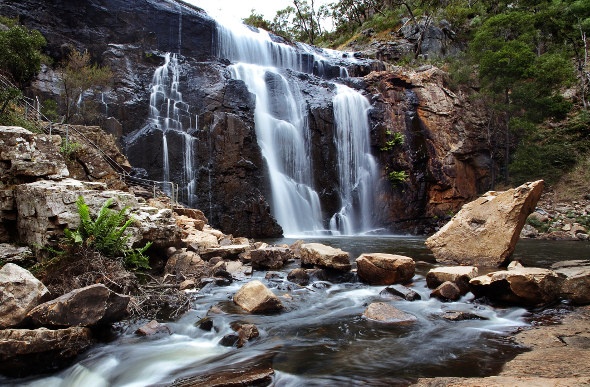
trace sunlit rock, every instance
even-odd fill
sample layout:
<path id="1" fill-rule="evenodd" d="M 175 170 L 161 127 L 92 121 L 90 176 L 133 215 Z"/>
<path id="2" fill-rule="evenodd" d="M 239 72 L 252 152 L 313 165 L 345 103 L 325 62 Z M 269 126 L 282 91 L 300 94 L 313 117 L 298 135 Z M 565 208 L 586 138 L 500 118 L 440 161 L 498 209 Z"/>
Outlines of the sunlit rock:
<path id="1" fill-rule="evenodd" d="M 254 313 L 270 313 L 279 311 L 283 309 L 283 305 L 277 296 L 271 291 L 261 282 L 257 280 L 253 280 L 240 288 L 233 298 L 234 302 L 239 306 L 249 312 Z"/>
<path id="2" fill-rule="evenodd" d="M 577 304 L 586 304 L 590 303 L 590 260 L 574 260 L 572 261 L 564 261 L 553 264 L 551 268 L 562 278 L 560 293 L 560 296 Z"/>
<path id="3" fill-rule="evenodd" d="M 252 267 L 255 269 L 267 269 L 274 270 L 282 268 L 288 261 L 293 259 L 293 255 L 289 248 L 273 247 L 267 247 L 250 251 L 250 256 Z"/>
<path id="4" fill-rule="evenodd" d="M 508 261 L 514 249 L 527 217 L 533 211 L 542 192 L 544 183 L 540 180 L 522 185 L 516 188 L 501 192 L 490 191 L 481 197 L 467 204 L 442 228 L 435 234 L 426 240 L 426 244 L 432 251 L 437 261 L 442 262 L 452 262 L 464 265 L 485 266 L 499 266 Z"/>
<path id="5" fill-rule="evenodd" d="M 356 259 L 358 274 L 363 281 L 373 285 L 389 285 L 401 282 L 409 282 L 415 274 L 415 263 L 413 259 L 405 256 L 380 253 L 373 253 L 371 254 L 363 254 Z"/>
<path id="6" fill-rule="evenodd" d="M 363 315 L 366 319 L 392 324 L 399 324 L 404 325 L 413 323 L 417 321 L 417 318 L 413 315 L 402 311 L 387 303 L 381 302 L 376 302 L 370 304 L 364 312 Z"/>
<path id="7" fill-rule="evenodd" d="M 431 297 L 435 297 L 443 301 L 455 301 L 460 298 L 462 293 L 458 285 L 453 282 L 449 281 L 445 281 L 437 287 L 431 292 Z"/>
<path id="8" fill-rule="evenodd" d="M 324 268 L 333 269 L 343 271 L 347 271 L 351 269 L 351 265 L 348 253 L 342 250 L 318 243 L 307 243 L 301 245 L 299 249 L 301 258 L 301 264 L 304 266 L 318 266 Z"/>
<path id="9" fill-rule="evenodd" d="M 463 294 L 467 293 L 469 289 L 469 281 L 478 275 L 478 269 L 473 266 L 454 266 L 450 267 L 437 267 L 432 269 L 427 273 L 426 278 L 427 286 L 430 288 L 435 288 L 447 281 L 455 283 L 459 288 Z"/>

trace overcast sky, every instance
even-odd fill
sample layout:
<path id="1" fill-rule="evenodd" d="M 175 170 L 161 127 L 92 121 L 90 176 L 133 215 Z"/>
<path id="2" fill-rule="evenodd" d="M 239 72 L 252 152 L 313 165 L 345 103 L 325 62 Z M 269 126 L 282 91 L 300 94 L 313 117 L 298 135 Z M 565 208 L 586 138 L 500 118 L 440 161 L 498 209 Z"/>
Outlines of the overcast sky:
<path id="1" fill-rule="evenodd" d="M 277 11 L 293 4 L 292 0 L 183 0 L 206 10 L 209 14 L 215 18 L 223 17 L 238 20 L 244 19 L 250 15 L 253 8 L 258 14 L 262 14 L 266 20 L 272 21 Z M 315 0 L 316 6 L 330 2 L 333 0 Z"/>

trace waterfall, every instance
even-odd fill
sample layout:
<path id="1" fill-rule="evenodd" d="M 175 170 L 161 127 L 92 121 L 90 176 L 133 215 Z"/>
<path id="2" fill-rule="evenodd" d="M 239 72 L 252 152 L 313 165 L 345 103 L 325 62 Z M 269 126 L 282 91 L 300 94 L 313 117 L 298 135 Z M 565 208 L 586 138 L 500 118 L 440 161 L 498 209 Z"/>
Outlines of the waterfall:
<path id="1" fill-rule="evenodd" d="M 163 166 L 162 176 L 164 192 L 170 193 L 170 187 L 168 183 L 171 181 L 168 142 L 170 134 L 181 137 L 184 143 L 184 154 L 183 179 L 186 184 L 187 203 L 192 204 L 195 187 L 195 176 L 193 164 L 194 159 L 193 155 L 194 139 L 191 133 L 196 127 L 197 123 L 195 119 L 195 127 L 192 128 L 191 116 L 189 112 L 189 106 L 183 102 L 182 95 L 179 91 L 180 75 L 180 66 L 177 54 L 166 53 L 164 64 L 155 70 L 151 85 L 149 118 L 153 127 L 162 132 L 162 148 Z"/>
<path id="2" fill-rule="evenodd" d="M 271 210 L 286 235 L 315 234 L 330 233 L 340 235 L 350 235 L 372 229 L 374 195 L 377 177 L 377 165 L 370 153 L 368 120 L 367 112 L 370 106 L 366 98 L 348 87 L 337 85 L 333 101 L 336 132 L 334 142 L 338 155 L 338 191 L 341 210 L 323 220 L 318 187 L 314 187 L 314 167 L 311 161 L 311 136 L 307 118 L 309 113 L 308 108 L 296 83 L 289 82 L 284 69 L 310 73 L 322 78 L 337 77 L 349 77 L 346 68 L 335 64 L 335 59 L 341 60 L 349 55 L 334 50 L 320 50 L 304 44 L 293 46 L 276 41 L 267 32 L 242 25 L 227 26 L 218 24 L 217 41 L 218 56 L 234 62 L 229 68 L 233 78 L 243 81 L 256 98 L 255 122 L 257 139 L 268 168 L 271 188 Z"/>
<path id="3" fill-rule="evenodd" d="M 373 220 L 374 197 L 378 179 L 378 173 L 377 164 L 370 152 L 369 127 L 367 115 L 370 105 L 366 98 L 348 87 L 343 85 L 337 85 L 337 93 L 333 101 L 336 134 L 334 140 L 338 150 L 338 172 L 340 187 L 341 210 L 330 219 L 330 230 L 337 234 L 343 234 L 348 235 L 371 230 L 374 226 Z"/>

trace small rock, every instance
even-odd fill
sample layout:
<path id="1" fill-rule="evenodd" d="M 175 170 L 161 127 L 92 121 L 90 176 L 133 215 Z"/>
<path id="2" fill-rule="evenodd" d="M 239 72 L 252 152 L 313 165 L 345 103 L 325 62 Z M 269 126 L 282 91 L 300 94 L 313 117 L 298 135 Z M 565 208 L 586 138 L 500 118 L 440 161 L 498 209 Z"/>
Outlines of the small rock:
<path id="1" fill-rule="evenodd" d="M 288 281 L 295 283 L 301 286 L 307 286 L 310 282 L 310 276 L 307 271 L 307 270 L 302 268 L 298 268 L 293 270 L 289 273 L 287 277 Z"/>
<path id="2" fill-rule="evenodd" d="M 427 286 L 432 289 L 437 287 L 447 281 L 453 282 L 459 287 L 461 294 L 465 294 L 470 290 L 468 285 L 470 280 L 478 275 L 478 269 L 473 266 L 452 266 L 450 267 L 439 267 L 431 269 L 427 274 L 426 277 Z"/>
<path id="3" fill-rule="evenodd" d="M 199 329 L 206 331 L 210 331 L 214 328 L 213 321 L 210 317 L 205 317 L 198 321 L 195 325 L 198 326 Z"/>
<path id="4" fill-rule="evenodd" d="M 288 261 L 294 258 L 293 254 L 290 249 L 287 248 L 271 247 L 259 249 L 250 251 L 251 264 L 254 269 L 262 269 L 266 270 L 269 269 L 274 270 L 282 268 Z"/>
<path id="5" fill-rule="evenodd" d="M 251 313 L 270 313 L 279 311 L 283 309 L 283 305 L 277 296 L 273 293 L 261 282 L 257 280 L 254 280 L 244 285 L 234 296 L 233 299 L 236 304 Z"/>
<path id="6" fill-rule="evenodd" d="M 135 333 L 141 336 L 151 336 L 155 335 L 159 333 L 166 333 L 170 335 L 173 334 L 171 330 L 166 324 L 161 324 L 155 320 L 153 320 L 148 323 L 137 329 Z"/>
<path id="7" fill-rule="evenodd" d="M 431 297 L 435 297 L 441 300 L 446 301 L 455 301 L 459 299 L 462 294 L 459 286 L 454 283 L 450 281 L 446 281 L 440 285 L 435 289 L 431 293 Z"/>
<path id="8" fill-rule="evenodd" d="M 413 323 L 417 321 L 417 318 L 413 315 L 402 311 L 387 303 L 381 302 L 376 302 L 370 304 L 364 312 L 363 316 L 370 320 L 387 323 L 404 325 Z"/>
<path id="9" fill-rule="evenodd" d="M 380 292 L 380 296 L 395 296 L 405 300 L 410 301 L 420 300 L 421 296 L 417 292 L 402 285 L 397 284 L 395 285 L 389 286 Z"/>
<path id="10" fill-rule="evenodd" d="M 180 283 L 179 288 L 179 290 L 195 289 L 195 282 L 196 281 L 188 279 L 190 280 L 186 280 Z"/>
<path id="11" fill-rule="evenodd" d="M 444 319 L 451 321 L 477 320 L 489 320 L 485 317 L 481 316 L 474 313 L 462 311 L 446 311 L 440 316 Z"/>

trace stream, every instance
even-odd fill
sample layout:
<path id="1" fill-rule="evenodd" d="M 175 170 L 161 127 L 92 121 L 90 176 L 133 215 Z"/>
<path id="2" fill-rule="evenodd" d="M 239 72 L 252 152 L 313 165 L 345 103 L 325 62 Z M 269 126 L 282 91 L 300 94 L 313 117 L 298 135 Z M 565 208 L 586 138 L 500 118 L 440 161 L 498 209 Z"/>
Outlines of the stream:
<path id="1" fill-rule="evenodd" d="M 314 238 L 306 240 L 332 245 L 347 251 L 355 258 L 362 252 L 385 252 L 411 256 L 416 262 L 416 274 L 410 287 L 421 295 L 422 299 L 417 301 L 395 301 L 379 294 L 385 286 L 370 286 L 357 282 L 332 283 L 327 281 L 316 281 L 304 288 L 286 281 L 286 274 L 298 265 L 293 263 L 281 270 L 276 278 L 266 280 L 264 271 L 255 271 L 252 277 L 262 280 L 280 296 L 287 309 L 283 313 L 268 315 L 249 315 L 233 304 L 232 296 L 248 279 L 223 287 L 209 285 L 194 294 L 193 308 L 177 321 L 167 323 L 174 333 L 140 338 L 133 333 L 139 325 L 128 326 L 111 342 L 95 346 L 79 358 L 76 364 L 54 375 L 17 380 L 0 380 L 0 384 L 12 386 L 134 386 L 165 385 L 179 379 L 241 364 L 255 363 L 264 358 L 271 358 L 275 373 L 272 386 L 346 386 L 359 385 L 376 386 L 407 385 L 419 377 L 453 376 L 462 377 L 487 376 L 497 374 L 504 363 L 524 350 L 512 342 L 509 335 L 520 327 L 535 323 L 535 313 L 519 307 L 494 308 L 476 301 L 470 293 L 457 302 L 443 302 L 430 298 L 425 279 L 427 271 L 436 265 L 421 237 L 342 237 L 338 238 Z M 555 261 L 589 256 L 590 244 L 575 242 L 532 241 L 519 241 L 515 257 L 526 265 L 546 267 Z M 362 314 L 367 305 L 374 301 L 385 301 L 417 317 L 419 321 L 409 326 L 394 326 L 365 320 Z M 218 345 L 223 336 L 233 332 L 229 324 L 236 321 L 256 324 L 261 335 L 240 349 Z M 440 316 L 446 311 L 469 311 L 485 318 L 481 320 L 447 321 Z M 215 328 L 210 331 L 199 329 L 197 322 L 209 313 Z M 272 243 L 292 243 L 295 239 L 280 239 Z"/>

